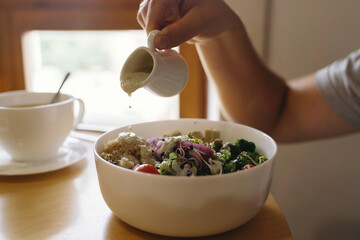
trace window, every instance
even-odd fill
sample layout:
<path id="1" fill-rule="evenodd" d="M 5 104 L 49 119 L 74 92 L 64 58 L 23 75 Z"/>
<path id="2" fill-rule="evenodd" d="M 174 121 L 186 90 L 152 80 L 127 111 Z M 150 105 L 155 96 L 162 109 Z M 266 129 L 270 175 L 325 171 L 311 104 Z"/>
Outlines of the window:
<path id="1" fill-rule="evenodd" d="M 67 72 L 71 72 L 70 77 L 63 87 L 62 92 L 67 93 L 84 100 L 86 106 L 85 123 L 97 123 L 118 126 L 140 122 L 167 119 L 175 119 L 179 117 L 179 97 L 163 98 L 150 93 L 143 89 L 139 89 L 130 97 L 121 89 L 119 77 L 122 66 L 126 59 L 137 47 L 146 45 L 146 36 L 143 30 L 123 30 L 119 31 L 31 31 L 26 33 L 23 38 L 23 46 L 25 70 L 27 82 L 27 89 L 35 91 L 56 91 Z"/>

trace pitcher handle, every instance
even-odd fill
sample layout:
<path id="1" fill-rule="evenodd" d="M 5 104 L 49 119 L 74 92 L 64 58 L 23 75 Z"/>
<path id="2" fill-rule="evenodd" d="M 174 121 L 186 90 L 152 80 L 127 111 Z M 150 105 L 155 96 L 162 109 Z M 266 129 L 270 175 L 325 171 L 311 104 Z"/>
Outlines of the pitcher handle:
<path id="1" fill-rule="evenodd" d="M 151 50 L 156 50 L 155 46 L 154 45 L 154 41 L 157 35 L 159 34 L 160 30 L 152 30 L 148 35 L 147 42 L 148 48 L 153 49 Z"/>

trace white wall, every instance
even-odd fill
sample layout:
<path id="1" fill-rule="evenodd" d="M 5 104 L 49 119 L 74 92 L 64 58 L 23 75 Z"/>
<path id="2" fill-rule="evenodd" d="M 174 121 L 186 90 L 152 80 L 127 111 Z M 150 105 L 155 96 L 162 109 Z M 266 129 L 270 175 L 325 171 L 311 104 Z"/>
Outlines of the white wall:
<path id="1" fill-rule="evenodd" d="M 287 219 L 291 229 L 294 239 L 305 240 L 320 239 L 360 239 L 360 133 L 333 139 L 280 146 L 272 187 L 272 191 Z M 328 0 L 324 1 L 316 0 L 272 0 L 269 35 L 267 41 L 267 61 L 269 66 L 278 73 L 288 79 L 295 78 L 313 72 L 339 58 L 360 47 L 360 0 Z M 228 0 L 227 2 L 242 16 L 252 38 L 259 51 L 266 52 L 261 46 L 264 46 L 264 36 L 257 31 L 265 31 L 266 24 L 261 22 L 260 13 L 264 14 L 265 2 L 261 0 L 245 1 Z"/>
<path id="2" fill-rule="evenodd" d="M 225 0 L 230 7 L 240 16 L 246 27 L 249 35 L 254 46 L 259 55 L 262 56 L 264 53 L 265 24 L 266 10 L 265 5 L 266 7 L 266 0 Z"/>
<path id="3" fill-rule="evenodd" d="M 272 13 L 269 44 L 269 66 L 287 78 L 293 78 L 314 71 L 319 68 L 322 67 L 360 47 L 360 0 L 321 0 L 272 0 Z"/>

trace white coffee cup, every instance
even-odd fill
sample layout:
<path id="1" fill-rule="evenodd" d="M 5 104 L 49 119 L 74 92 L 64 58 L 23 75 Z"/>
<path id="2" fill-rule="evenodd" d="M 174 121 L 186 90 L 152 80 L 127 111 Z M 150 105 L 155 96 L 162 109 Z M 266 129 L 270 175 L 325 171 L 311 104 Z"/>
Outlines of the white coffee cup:
<path id="1" fill-rule="evenodd" d="M 166 50 L 157 50 L 154 46 L 154 40 L 156 36 L 160 31 L 158 30 L 153 30 L 148 36 L 147 43 L 149 47 L 140 47 L 134 50 L 125 62 L 121 71 L 120 78 L 122 88 L 129 94 L 142 87 L 155 94 L 164 97 L 170 97 L 179 94 L 186 86 L 188 79 L 188 67 L 183 57 L 179 53 L 172 49 Z"/>
<path id="2" fill-rule="evenodd" d="M 83 118 L 85 107 L 82 100 L 66 94 L 60 94 L 58 102 L 50 104 L 50 102 L 55 93 L 47 93 L 20 91 L 12 91 L 0 94 L 0 142 L 1 148 L 11 155 L 14 161 L 29 162 L 41 161 L 50 159 L 56 156 L 58 150 L 63 143 L 70 132 Z M 78 112 L 74 114 L 74 102 L 79 102 Z"/>

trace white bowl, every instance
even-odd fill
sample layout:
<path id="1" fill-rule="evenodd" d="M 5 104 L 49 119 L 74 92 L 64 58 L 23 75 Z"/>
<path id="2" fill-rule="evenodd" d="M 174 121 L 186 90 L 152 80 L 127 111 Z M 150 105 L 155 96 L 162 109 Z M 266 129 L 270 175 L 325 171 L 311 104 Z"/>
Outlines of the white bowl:
<path id="1" fill-rule="evenodd" d="M 160 136 L 179 130 L 184 134 L 193 131 L 218 130 L 223 141 L 234 141 L 240 137 L 255 143 L 259 152 L 268 157 L 267 161 L 253 168 L 242 171 L 220 175 L 190 177 L 157 175 L 142 173 L 120 167 L 110 163 L 100 157 L 104 145 L 108 140 L 116 138 L 120 132 L 129 131 L 129 127 L 122 127 L 103 134 L 97 141 L 94 147 L 95 159 L 99 183 L 103 197 L 108 206 L 119 219 L 136 228 L 155 234 L 179 237 L 196 237 L 217 234 L 236 228 L 250 220 L 259 212 L 268 196 L 273 172 L 274 160 L 277 150 L 277 146 L 274 140 L 263 132 L 243 125 L 227 122 L 196 119 L 182 119 L 136 124 L 131 126 L 130 130 L 144 138 Z"/>

